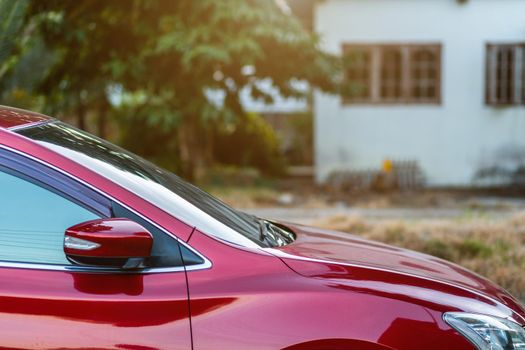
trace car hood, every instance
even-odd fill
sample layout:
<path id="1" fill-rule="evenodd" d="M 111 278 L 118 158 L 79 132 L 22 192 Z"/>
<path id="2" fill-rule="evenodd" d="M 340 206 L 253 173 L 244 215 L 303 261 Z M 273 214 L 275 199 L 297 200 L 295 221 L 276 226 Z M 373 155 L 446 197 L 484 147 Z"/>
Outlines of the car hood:
<path id="1" fill-rule="evenodd" d="M 397 294 L 409 294 L 417 289 L 429 291 L 433 295 L 437 295 L 436 289 L 443 293 L 441 303 L 447 304 L 448 294 L 456 294 L 464 298 L 479 300 L 501 309 L 510 308 L 521 323 L 525 324 L 525 311 L 521 305 L 505 291 L 486 279 L 457 265 L 432 256 L 364 239 L 351 234 L 300 226 L 287 225 L 296 233 L 296 240 L 291 244 L 272 250 L 274 254 L 280 257 L 290 268 L 303 275 L 314 277 L 352 281 L 356 284 L 364 285 L 364 280 L 375 280 L 374 287 L 369 282 L 367 288 L 384 287 L 387 281 L 390 290 L 394 289 Z"/>

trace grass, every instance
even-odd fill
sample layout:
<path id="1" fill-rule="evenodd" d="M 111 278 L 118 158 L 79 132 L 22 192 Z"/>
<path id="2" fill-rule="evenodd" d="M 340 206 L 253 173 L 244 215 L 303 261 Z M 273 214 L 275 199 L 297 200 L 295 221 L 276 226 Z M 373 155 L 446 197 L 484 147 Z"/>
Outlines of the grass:
<path id="1" fill-rule="evenodd" d="M 525 301 L 525 221 L 525 212 L 506 219 L 491 219 L 487 217 L 466 215 L 460 219 L 445 219 L 441 220 L 427 219 L 409 221 L 397 220 L 368 220 L 358 217 L 336 216 L 323 219 L 315 223 L 316 226 L 357 234 L 366 238 L 426 253 L 454 262 L 490 279 L 504 288 L 520 300 Z"/>

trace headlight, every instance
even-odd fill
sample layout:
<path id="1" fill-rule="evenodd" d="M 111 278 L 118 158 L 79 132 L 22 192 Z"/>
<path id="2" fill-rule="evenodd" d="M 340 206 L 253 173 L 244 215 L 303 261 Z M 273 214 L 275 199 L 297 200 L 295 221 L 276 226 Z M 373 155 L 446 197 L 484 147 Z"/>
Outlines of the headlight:
<path id="1" fill-rule="evenodd" d="M 525 350 L 525 330 L 518 324 L 510 320 L 497 317 L 475 314 L 454 312 L 444 313 L 444 320 L 452 327 L 468 339 L 480 350 Z"/>

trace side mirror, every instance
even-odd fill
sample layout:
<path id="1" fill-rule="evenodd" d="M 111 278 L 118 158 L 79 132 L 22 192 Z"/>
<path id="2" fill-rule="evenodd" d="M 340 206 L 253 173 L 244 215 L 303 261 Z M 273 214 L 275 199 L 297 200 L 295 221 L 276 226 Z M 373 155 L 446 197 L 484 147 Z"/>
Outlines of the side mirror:
<path id="1" fill-rule="evenodd" d="M 78 265 L 113 267 L 120 267 L 126 269 L 135 269 L 144 267 L 144 259 L 150 257 L 153 243 L 153 235 L 140 225 L 126 218 L 112 218 L 88 221 L 71 227 L 66 230 L 64 240 L 64 251 L 68 259 Z"/>

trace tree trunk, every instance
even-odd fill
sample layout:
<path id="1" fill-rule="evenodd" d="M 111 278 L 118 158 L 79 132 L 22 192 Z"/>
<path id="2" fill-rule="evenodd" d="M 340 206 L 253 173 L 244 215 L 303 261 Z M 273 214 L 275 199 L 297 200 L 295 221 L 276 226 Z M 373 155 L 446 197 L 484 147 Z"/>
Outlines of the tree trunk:
<path id="1" fill-rule="evenodd" d="M 106 138 L 107 134 L 107 115 L 108 109 L 106 105 L 107 104 L 100 104 L 98 110 L 97 122 L 97 126 L 98 136 L 102 138 Z"/>
<path id="2" fill-rule="evenodd" d="M 77 106 L 77 125 L 80 129 L 85 130 L 86 128 L 86 120 L 85 122 L 86 116 L 86 111 L 85 107 L 83 103 L 79 102 L 79 103 Z"/>

